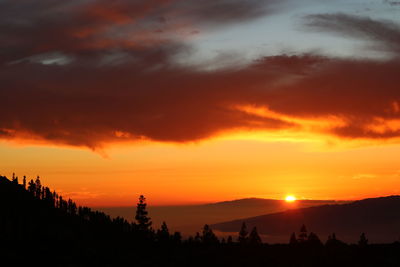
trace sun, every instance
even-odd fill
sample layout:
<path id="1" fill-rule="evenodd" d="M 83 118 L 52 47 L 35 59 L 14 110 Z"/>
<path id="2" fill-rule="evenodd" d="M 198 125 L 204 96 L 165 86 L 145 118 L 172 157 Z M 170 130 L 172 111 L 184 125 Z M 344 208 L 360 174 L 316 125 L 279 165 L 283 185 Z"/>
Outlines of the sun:
<path id="1" fill-rule="evenodd" d="M 296 197 L 292 195 L 288 195 L 287 197 L 286 195 L 285 201 L 288 202 L 295 202 L 296 201 Z"/>

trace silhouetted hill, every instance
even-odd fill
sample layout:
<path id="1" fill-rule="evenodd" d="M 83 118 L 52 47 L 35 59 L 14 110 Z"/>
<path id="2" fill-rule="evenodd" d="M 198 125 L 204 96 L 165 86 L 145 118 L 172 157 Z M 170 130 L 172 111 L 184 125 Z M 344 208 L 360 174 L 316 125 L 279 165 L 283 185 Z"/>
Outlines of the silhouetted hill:
<path id="1" fill-rule="evenodd" d="M 274 213 L 296 208 L 301 208 L 328 204 L 345 203 L 332 200 L 299 200 L 293 203 L 289 203 L 282 200 L 255 198 L 240 199 L 199 205 L 169 206 L 149 206 L 149 212 L 154 223 L 158 227 L 163 221 L 167 221 L 170 228 L 181 231 L 185 236 L 190 235 L 198 231 L 202 228 L 204 224 L 211 224 L 219 222 L 256 216 L 264 214 Z M 113 217 L 119 216 L 132 221 L 135 207 L 119 207 L 95 208 L 106 213 Z"/>
<path id="2" fill-rule="evenodd" d="M 120 218 L 111 219 L 111 217 L 101 212 L 93 211 L 87 207 L 79 207 L 71 200 L 66 201 L 58 194 L 41 185 L 38 177 L 35 181 L 31 180 L 27 188 L 22 184 L 18 184 L 18 179 L 11 181 L 4 177 L 0 176 L 0 254 L 3 261 L 14 260 L 18 262 L 32 260 L 37 263 L 41 259 L 38 255 L 45 256 L 47 261 L 56 260 L 67 261 L 81 259 L 90 260 L 94 262 L 101 261 L 102 257 L 109 259 L 118 254 L 123 253 L 125 244 L 129 243 L 132 250 L 138 243 L 143 241 L 142 235 L 137 230 L 134 225 Z"/>
<path id="3" fill-rule="evenodd" d="M 108 230 L 112 221 L 109 215 L 99 212 L 94 212 L 85 207 L 76 207 L 76 204 L 70 200 L 66 201 L 57 196 L 57 200 L 53 197 L 56 193 L 45 194 L 45 187 L 41 187 L 38 191 L 41 196 L 37 197 L 36 192 L 33 194 L 27 190 L 20 184 L 15 183 L 0 175 L 0 235 L 3 240 L 42 240 L 46 239 L 57 240 L 95 240 L 99 238 L 107 238 L 107 234 L 112 235 Z"/>
<path id="4" fill-rule="evenodd" d="M 213 224 L 212 228 L 225 232 L 237 232 L 243 222 L 246 222 L 249 228 L 256 226 L 260 233 L 266 236 L 270 242 L 287 242 L 291 233 L 297 231 L 302 224 L 305 224 L 309 230 L 319 235 L 323 239 L 333 232 L 342 240 L 349 242 L 354 242 L 358 240 L 360 233 L 365 232 L 372 242 L 392 242 L 396 240 L 400 237 L 400 196 L 385 197 L 366 199 L 346 204 L 328 205 L 306 208 L 295 209 L 277 213 Z"/>
<path id="5" fill-rule="evenodd" d="M 58 194 L 41 185 L 39 178 L 19 185 L 17 176 L 12 181 L 0 176 L 0 248 L 1 266 L 168 266 L 192 266 L 196 267 L 209 266 L 297 266 L 301 267 L 322 266 L 399 266 L 400 258 L 399 253 L 400 243 L 385 244 L 379 245 L 362 242 L 358 245 L 348 245 L 333 237 L 324 246 L 313 233 L 298 238 L 289 244 L 280 244 L 270 245 L 262 243 L 256 229 L 252 229 L 249 235 L 246 231 L 241 231 L 241 239 L 236 243 L 237 237 L 219 240 L 208 225 L 204 225 L 201 232 L 182 241 L 179 233 L 171 233 L 166 224 L 156 230 L 150 227 L 150 219 L 147 215 L 145 197 L 140 195 L 135 214 L 136 223 L 130 223 L 120 218 L 112 219 L 106 214 L 83 207 L 79 207 L 71 200 L 66 201 Z M 386 221 L 393 219 L 396 223 L 398 216 L 396 212 L 389 214 L 383 211 L 389 208 L 398 211 L 399 197 L 374 200 L 366 200 L 347 205 L 331 205 L 294 210 L 273 214 L 272 217 L 285 217 L 294 220 L 288 220 L 287 227 L 297 228 L 299 223 L 309 217 L 322 216 L 328 218 L 341 214 L 337 209 L 352 213 L 356 208 L 359 219 L 356 225 L 368 228 L 369 223 L 376 221 L 375 215 Z M 343 217 L 331 221 L 332 227 L 336 222 L 340 225 L 349 218 Z M 280 220 L 273 220 L 268 226 L 277 230 L 281 229 L 275 224 Z M 212 204 L 210 206 L 231 205 L 234 201 Z M 264 201 L 247 199 L 239 202 L 251 203 Z M 264 219 L 264 215 L 252 219 Z M 235 232 L 240 228 L 233 225 Z M 393 226 L 383 230 L 390 231 Z M 372 210 L 377 212 L 368 213 Z"/>

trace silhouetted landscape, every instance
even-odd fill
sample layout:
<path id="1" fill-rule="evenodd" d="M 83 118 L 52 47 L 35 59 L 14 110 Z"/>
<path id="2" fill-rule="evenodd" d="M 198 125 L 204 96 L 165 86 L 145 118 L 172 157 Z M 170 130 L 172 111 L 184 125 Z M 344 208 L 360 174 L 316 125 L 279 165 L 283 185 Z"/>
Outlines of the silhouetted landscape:
<path id="1" fill-rule="evenodd" d="M 400 0 L 37 0 L 0 0 L 0 267 L 29 266 L 214 267 L 336 267 L 347 266 L 400 267 L 400 74 Z"/>
<path id="2" fill-rule="evenodd" d="M 152 215 L 153 225 L 160 226 L 163 221 L 168 221 L 168 226 L 172 229 L 178 230 L 185 236 L 189 235 L 197 231 L 205 224 L 211 224 L 238 219 L 243 219 L 264 214 L 276 213 L 290 209 L 294 209 L 329 204 L 348 203 L 345 201 L 323 200 L 298 200 L 293 203 L 289 203 L 283 200 L 252 198 L 243 199 L 198 205 L 166 206 L 151 206 L 147 208 Z M 136 207 L 111 207 L 107 208 L 95 208 L 104 212 L 113 217 L 122 217 L 128 220 L 132 219 L 132 215 L 135 211 Z"/>
<path id="3" fill-rule="evenodd" d="M 71 199 L 66 200 L 56 192 L 43 185 L 39 177 L 28 181 L 24 175 L 21 184 L 15 175 L 11 180 L 0 176 L 0 203 L 1 207 L 0 228 L 2 259 L 6 262 L 11 261 L 16 264 L 29 263 L 38 263 L 42 260 L 36 255 L 46 255 L 46 261 L 52 262 L 51 266 L 241 266 L 398 266 L 400 262 L 400 243 L 397 241 L 400 197 L 397 196 L 357 201 L 352 203 L 328 205 L 290 210 L 283 212 L 212 225 L 205 224 L 199 231 L 186 238 L 182 238 L 181 232 L 170 232 L 167 223 L 163 222 L 159 229 L 153 228 L 145 197 L 140 195 L 131 222 L 120 217 L 113 218 L 105 213 L 79 206 Z M 259 233 L 276 234 L 286 234 L 288 241 L 277 243 L 261 240 Z M 393 240 L 384 244 L 369 241 L 369 230 L 375 237 L 380 233 L 387 239 L 391 232 Z M 213 228 L 237 233 L 226 238 L 218 238 L 213 231 Z M 358 240 L 348 243 L 343 242 L 339 233 L 358 235 Z M 326 233 L 330 230 L 326 240 L 319 237 L 319 233 Z"/>
<path id="4" fill-rule="evenodd" d="M 400 240 L 400 196 L 391 196 L 387 197 L 375 198 L 361 200 L 346 204 L 326 205 L 315 207 L 294 209 L 278 213 L 270 214 L 215 224 L 211 225 L 215 229 L 226 232 L 234 232 L 244 222 L 251 227 L 257 227 L 260 234 L 264 234 L 271 240 L 278 242 L 285 240 L 287 233 L 296 228 L 298 225 L 305 224 L 325 239 L 334 232 L 344 241 L 353 243 L 357 242 L 360 232 L 368 233 L 369 239 L 376 243 L 388 243 Z"/>

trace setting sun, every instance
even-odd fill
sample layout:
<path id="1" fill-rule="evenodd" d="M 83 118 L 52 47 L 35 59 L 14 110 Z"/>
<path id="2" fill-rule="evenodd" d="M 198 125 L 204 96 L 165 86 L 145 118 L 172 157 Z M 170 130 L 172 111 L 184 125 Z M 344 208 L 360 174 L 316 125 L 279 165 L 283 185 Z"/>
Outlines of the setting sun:
<path id="1" fill-rule="evenodd" d="M 296 201 L 296 198 L 292 195 L 288 195 L 287 197 L 286 195 L 285 201 L 288 202 L 292 202 Z"/>

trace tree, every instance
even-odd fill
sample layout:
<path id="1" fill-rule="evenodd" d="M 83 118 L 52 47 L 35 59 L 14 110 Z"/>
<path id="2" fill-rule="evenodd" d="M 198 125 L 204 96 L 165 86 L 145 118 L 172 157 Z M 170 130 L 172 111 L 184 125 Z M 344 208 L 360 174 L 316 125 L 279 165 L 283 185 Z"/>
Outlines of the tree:
<path id="1" fill-rule="evenodd" d="M 137 204 L 136 214 L 135 218 L 137 222 L 138 229 L 141 231 L 147 231 L 151 230 L 151 226 L 152 224 L 151 219 L 152 218 L 148 217 L 148 213 L 146 209 L 147 204 L 146 203 L 146 198 L 142 195 L 140 195 L 139 200 Z"/>
<path id="2" fill-rule="evenodd" d="M 26 176 L 23 176 L 23 184 L 22 184 L 24 189 L 26 189 Z"/>
<path id="3" fill-rule="evenodd" d="M 303 243 L 307 241 L 307 237 L 308 237 L 306 226 L 303 224 L 300 230 L 298 241 L 299 243 Z"/>
<path id="4" fill-rule="evenodd" d="M 36 187 L 36 189 L 35 196 L 40 199 L 41 195 L 41 185 L 40 178 L 38 175 L 35 181 Z"/>
<path id="5" fill-rule="evenodd" d="M 18 177 L 14 175 L 16 174 L 14 173 L 13 172 L 12 181 L 13 183 L 18 185 L 19 181 L 18 183 Z"/>
<path id="6" fill-rule="evenodd" d="M 331 235 L 329 235 L 327 240 L 325 244 L 326 247 L 336 248 L 337 247 L 343 246 L 347 245 L 345 243 L 341 241 L 336 238 L 336 234 L 334 233 Z"/>
<path id="7" fill-rule="evenodd" d="M 311 232 L 310 233 L 308 237 L 307 242 L 307 243 L 312 246 L 322 246 L 322 243 L 319 238 L 315 233 Z"/>
<path id="8" fill-rule="evenodd" d="M 35 196 L 36 190 L 36 186 L 35 182 L 31 179 L 29 183 L 28 184 L 28 191 L 34 196 Z"/>
<path id="9" fill-rule="evenodd" d="M 233 241 L 232 236 L 229 235 L 227 239 L 227 244 L 229 245 L 233 244 Z"/>
<path id="10" fill-rule="evenodd" d="M 164 221 L 161 226 L 161 229 L 158 229 L 156 235 L 157 240 L 161 243 L 167 243 L 170 239 L 169 229 L 168 228 L 166 223 Z"/>
<path id="11" fill-rule="evenodd" d="M 180 244 L 182 241 L 182 236 L 180 232 L 175 232 L 173 236 L 172 235 L 172 240 L 174 244 Z"/>
<path id="12" fill-rule="evenodd" d="M 360 238 L 358 242 L 358 244 L 360 247 L 364 247 L 368 245 L 368 239 L 366 237 L 365 233 L 362 233 L 360 236 Z"/>
<path id="13" fill-rule="evenodd" d="M 290 245 L 297 245 L 298 243 L 298 241 L 294 232 L 291 234 L 291 236 L 289 242 Z"/>
<path id="14" fill-rule="evenodd" d="M 248 239 L 248 243 L 251 245 L 258 245 L 262 244 L 262 241 L 259 235 L 256 227 L 253 227 L 253 228 L 249 235 Z"/>
<path id="15" fill-rule="evenodd" d="M 242 244 L 245 244 L 246 243 L 248 238 L 247 235 L 248 235 L 247 228 L 245 222 L 243 222 L 241 228 L 239 232 L 238 242 Z"/>
<path id="16" fill-rule="evenodd" d="M 200 232 L 196 232 L 196 234 L 194 238 L 194 242 L 196 243 L 200 243 L 201 241 L 201 237 L 199 233 Z"/>
<path id="17" fill-rule="evenodd" d="M 73 202 L 70 198 L 68 201 L 68 213 L 72 215 L 76 215 L 77 211 L 77 207 L 75 202 Z"/>
<path id="18" fill-rule="evenodd" d="M 202 236 L 201 238 L 203 243 L 206 244 L 215 244 L 219 242 L 218 238 L 216 236 L 213 232 L 209 225 L 205 224 L 203 228 Z"/>

